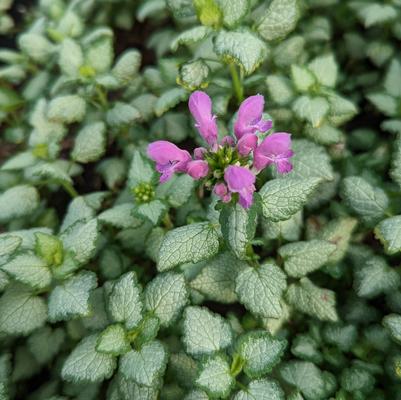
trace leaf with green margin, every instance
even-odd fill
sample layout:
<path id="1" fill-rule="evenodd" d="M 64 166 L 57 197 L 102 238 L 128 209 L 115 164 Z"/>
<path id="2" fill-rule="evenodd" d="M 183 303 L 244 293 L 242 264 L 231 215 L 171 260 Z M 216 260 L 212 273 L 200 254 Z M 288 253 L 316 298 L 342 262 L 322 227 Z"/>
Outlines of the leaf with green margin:
<path id="1" fill-rule="evenodd" d="M 237 275 L 248 265 L 243 261 L 239 260 L 229 252 L 225 252 L 219 254 L 215 257 L 207 261 L 199 274 L 190 282 L 190 286 L 204 295 L 211 300 L 223 303 L 235 303 L 238 299 L 235 290 L 235 282 Z"/>
<path id="2" fill-rule="evenodd" d="M 63 284 L 56 286 L 50 294 L 48 299 L 49 317 L 50 321 L 54 322 L 72 319 L 81 316 L 85 316 L 90 313 L 89 298 L 91 291 L 97 287 L 97 278 L 95 273 L 87 271 L 82 271 L 63 282 Z"/>
<path id="3" fill-rule="evenodd" d="M 216 0 L 219 6 L 223 13 L 223 22 L 226 27 L 232 28 L 239 24 L 247 14 L 249 10 L 249 0 Z"/>
<path id="4" fill-rule="evenodd" d="M 244 362 L 244 366 L 243 369 L 246 375 L 252 378 L 257 378 L 261 377 L 272 370 L 272 369 L 280 360 L 287 345 L 287 341 L 274 337 L 269 333 L 265 331 L 252 331 L 240 336 L 236 345 L 236 351 Z"/>
<path id="5" fill-rule="evenodd" d="M 35 243 L 35 253 L 40 257 L 46 262 L 48 266 L 56 266 L 61 264 L 63 260 L 63 244 L 58 237 L 41 232 L 37 232 L 35 235 L 36 242 Z"/>
<path id="6" fill-rule="evenodd" d="M 155 169 L 147 158 L 137 149 L 133 154 L 132 159 L 129 170 L 128 177 L 128 186 L 131 188 L 135 187 L 141 183 L 144 182 L 148 183 L 152 182 L 155 178 Z"/>
<path id="7" fill-rule="evenodd" d="M 297 23 L 300 16 L 300 7 L 297 0 L 273 0 L 262 17 L 260 19 L 257 24 L 257 29 L 260 35 L 267 41 L 271 41 L 283 38 L 295 29 Z"/>
<path id="8" fill-rule="evenodd" d="M 401 216 L 394 216 L 396 217 L 391 217 L 384 220 L 379 223 L 374 230 L 375 235 L 381 242 L 385 249 L 386 253 L 391 254 L 397 253 L 401 251 Z"/>
<path id="9" fill-rule="evenodd" d="M 239 65 L 246 75 L 249 75 L 254 72 L 265 59 L 267 54 L 266 45 L 255 35 L 248 31 L 228 31 L 221 30 L 215 38 L 214 43 L 214 49 L 217 55 L 223 58 L 225 62 L 230 63 L 234 62 L 235 64 Z"/>
<path id="10" fill-rule="evenodd" d="M 193 192 L 193 189 L 195 185 L 195 181 L 187 174 L 173 176 L 170 180 L 162 185 L 158 185 L 156 192 L 156 197 L 165 199 L 171 206 L 176 208 L 181 206 L 185 204 L 188 200 Z"/>
<path id="11" fill-rule="evenodd" d="M 181 102 L 185 101 L 187 99 L 188 95 L 187 91 L 182 88 L 173 88 L 163 93 L 158 99 L 155 105 L 155 113 L 157 117 L 161 116 L 169 110 L 173 108 Z"/>
<path id="12" fill-rule="evenodd" d="M 291 353 L 296 357 L 306 361 L 309 361 L 316 364 L 321 364 L 323 357 L 319 350 L 319 344 L 311 335 L 307 334 L 301 334 L 296 336 L 292 342 Z"/>
<path id="13" fill-rule="evenodd" d="M 232 342 L 232 332 L 229 325 L 220 315 L 212 313 L 209 309 L 194 306 L 186 307 L 184 314 L 183 327 L 183 341 L 188 353 L 192 355 L 207 355 L 224 349 L 230 346 Z"/>
<path id="14" fill-rule="evenodd" d="M 111 315 L 116 322 L 124 323 L 127 329 L 132 329 L 138 326 L 142 318 L 142 308 L 143 310 L 141 288 L 134 272 L 128 272 L 120 277 L 118 281 L 114 285 L 110 294 L 109 303 L 109 310 Z"/>
<path id="15" fill-rule="evenodd" d="M 242 390 L 236 393 L 232 400 L 283 400 L 285 399 L 283 390 L 280 387 L 276 382 L 270 379 L 264 379 L 255 380 L 250 382 L 246 391 Z"/>
<path id="16" fill-rule="evenodd" d="M 347 204 L 353 211 L 359 215 L 367 222 L 374 222 L 381 218 L 385 213 L 389 205 L 389 200 L 385 192 L 379 188 L 375 188 L 363 178 L 355 176 L 351 176 L 345 178 L 342 182 L 342 187 L 341 194 Z"/>
<path id="17" fill-rule="evenodd" d="M 343 369 L 340 378 L 340 383 L 342 388 L 351 393 L 371 393 L 374 387 L 375 381 L 375 377 L 366 370 L 356 366 L 350 366 L 352 367 Z"/>
<path id="18" fill-rule="evenodd" d="M 306 95 L 303 95 L 296 100 L 293 104 L 293 109 L 295 113 L 300 119 L 308 121 L 314 128 L 321 126 L 325 116 L 329 113 L 329 104 L 327 100 L 323 97 L 310 97 Z"/>
<path id="19" fill-rule="evenodd" d="M 388 265 L 385 259 L 375 255 L 374 257 L 370 258 L 354 272 L 354 289 L 358 296 L 366 298 L 373 298 L 384 293 L 389 293 L 396 290 L 400 286 L 401 280 L 400 276 L 396 270 L 388 266 Z"/>
<path id="20" fill-rule="evenodd" d="M 393 340 L 397 342 L 399 344 L 401 344 L 401 315 L 395 314 L 390 314 L 386 316 L 385 316 L 383 320 L 383 324 L 384 326 L 390 334 Z"/>
<path id="21" fill-rule="evenodd" d="M 119 370 L 127 379 L 131 379 L 140 385 L 143 385 L 149 387 L 154 387 L 159 377 L 163 376 L 168 359 L 168 355 L 166 350 L 162 343 L 158 341 L 153 341 L 142 346 L 142 348 L 138 351 L 132 350 L 121 357 Z"/>
<path id="22" fill-rule="evenodd" d="M 43 298 L 34 295 L 29 288 L 20 284 L 10 284 L 0 299 L 0 331 L 9 335 L 27 335 L 36 329 L 44 325 L 47 317 L 47 308 Z"/>
<path id="23" fill-rule="evenodd" d="M 116 360 L 114 356 L 97 352 L 95 348 L 99 335 L 97 334 L 93 334 L 82 339 L 66 359 L 62 368 L 61 375 L 63 379 L 69 382 L 100 382 L 111 377 L 116 367 Z"/>
<path id="24" fill-rule="evenodd" d="M 257 211 L 255 205 L 249 209 L 245 209 L 237 203 L 238 204 L 225 204 L 220 212 L 220 223 L 223 236 L 230 249 L 236 257 L 243 260 L 247 258 L 247 250 L 249 245 L 255 234 L 256 229 Z"/>
<path id="25" fill-rule="evenodd" d="M 281 301 L 283 293 L 286 288 L 286 277 L 280 268 L 273 264 L 266 263 L 256 268 L 249 266 L 239 273 L 236 280 L 236 292 L 241 303 L 256 316 L 278 318 L 282 315 Z"/>
<path id="26" fill-rule="evenodd" d="M 96 351 L 101 353 L 110 354 L 117 356 L 126 353 L 131 350 L 131 347 L 124 328 L 121 324 L 115 324 L 109 326 L 102 332 L 99 335 L 96 346 Z"/>
<path id="27" fill-rule="evenodd" d="M 74 147 L 71 154 L 72 158 L 77 161 L 83 163 L 93 162 L 101 158 L 105 152 L 106 148 L 106 126 L 103 121 L 98 121 L 83 126 L 83 128 L 79 130 L 75 139 Z"/>
<path id="28" fill-rule="evenodd" d="M 161 245 L 159 256 L 158 270 L 162 272 L 173 268 L 181 264 L 189 262 L 195 263 L 211 257 L 218 253 L 219 245 L 219 241 L 216 229 L 208 222 L 196 223 L 177 228 L 167 233 Z"/>
<path id="29" fill-rule="evenodd" d="M 86 113 L 86 104 L 85 100 L 81 97 L 72 93 L 71 95 L 64 95 L 55 97 L 49 102 L 47 116 L 51 122 L 56 122 L 68 124 L 81 121 L 85 117 Z"/>
<path id="30" fill-rule="evenodd" d="M 180 45 L 184 45 L 188 46 L 198 42 L 206 38 L 209 34 L 214 31 L 209 27 L 203 26 L 196 26 L 192 28 L 182 32 L 175 38 L 171 44 L 171 49 L 174 53 Z"/>
<path id="31" fill-rule="evenodd" d="M 51 282 L 51 272 L 44 260 L 32 254 L 19 254 L 1 267 L 1 269 L 16 280 L 29 286 L 35 289 L 43 289 L 49 286 Z"/>
<path id="32" fill-rule="evenodd" d="M 335 87 L 336 81 L 337 80 L 338 66 L 334 58 L 333 54 L 329 54 L 327 55 L 320 56 L 311 61 L 308 65 L 309 70 L 313 73 L 319 83 L 324 86 L 331 87 Z"/>
<path id="33" fill-rule="evenodd" d="M 296 309 L 320 320 L 336 322 L 338 319 L 336 308 L 335 292 L 327 289 L 322 289 L 313 284 L 308 278 L 302 278 L 299 283 L 295 283 L 289 286 L 286 294 L 286 298 L 289 304 L 293 306 Z"/>
<path id="34" fill-rule="evenodd" d="M 316 83 L 316 80 L 314 76 L 306 67 L 300 66 L 294 64 L 292 65 L 291 66 L 291 77 L 294 84 L 297 90 L 301 92 L 308 92 L 311 87 Z"/>
<path id="35" fill-rule="evenodd" d="M 287 244 L 279 248 L 278 252 L 284 261 L 284 267 L 287 274 L 292 277 L 299 278 L 320 268 L 328 262 L 330 256 L 336 249 L 336 245 L 324 240 L 316 240 L 298 242 Z"/>
<path id="36" fill-rule="evenodd" d="M 154 200 L 148 203 L 139 204 L 133 211 L 134 216 L 138 216 L 138 217 L 147 219 L 155 225 L 157 225 L 167 210 L 166 204 L 160 200 Z"/>
<path id="37" fill-rule="evenodd" d="M 143 224 L 143 220 L 133 215 L 135 210 L 135 206 L 131 203 L 122 203 L 114 206 L 104 211 L 98 215 L 98 220 L 103 223 L 108 224 L 117 228 L 123 229 L 134 228 L 138 227 Z"/>
<path id="38" fill-rule="evenodd" d="M 196 385 L 207 392 L 212 398 L 226 398 L 231 391 L 235 383 L 235 379 L 230 375 L 230 367 L 226 359 L 221 356 L 222 355 L 217 355 L 210 358 L 203 362 L 200 368 L 199 374 L 196 380 Z"/>
<path id="39" fill-rule="evenodd" d="M 147 285 L 145 292 L 145 308 L 153 314 L 159 319 L 162 326 L 168 326 L 177 319 L 182 309 L 186 304 L 188 300 L 188 295 L 184 275 L 172 272 L 168 272 L 157 276 Z"/>
<path id="40" fill-rule="evenodd" d="M 275 222 L 287 220 L 293 215 L 300 211 L 307 201 L 309 197 L 317 187 L 322 180 L 319 178 L 308 178 L 302 179 L 289 177 L 284 179 L 276 179 L 269 181 L 260 189 L 259 193 L 261 197 L 262 209 L 264 217 L 271 221 Z"/>

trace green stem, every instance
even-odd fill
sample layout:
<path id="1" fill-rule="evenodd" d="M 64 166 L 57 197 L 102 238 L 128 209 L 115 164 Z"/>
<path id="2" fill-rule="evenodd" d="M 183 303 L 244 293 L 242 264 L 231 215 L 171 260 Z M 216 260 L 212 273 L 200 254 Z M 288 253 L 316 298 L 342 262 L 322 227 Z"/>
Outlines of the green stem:
<path id="1" fill-rule="evenodd" d="M 169 213 L 166 213 L 163 219 L 163 222 L 166 228 L 169 229 L 173 229 L 174 227 L 174 226 L 171 220 Z"/>
<path id="2" fill-rule="evenodd" d="M 234 88 L 235 93 L 238 101 L 239 104 L 243 101 L 244 95 L 243 87 L 236 67 L 235 64 L 231 63 L 229 65 L 230 72 L 232 77 L 232 81 Z"/>
<path id="3" fill-rule="evenodd" d="M 71 197 L 75 198 L 79 196 L 78 192 L 77 192 L 71 184 L 67 182 L 60 182 L 64 189 L 68 192 Z"/>

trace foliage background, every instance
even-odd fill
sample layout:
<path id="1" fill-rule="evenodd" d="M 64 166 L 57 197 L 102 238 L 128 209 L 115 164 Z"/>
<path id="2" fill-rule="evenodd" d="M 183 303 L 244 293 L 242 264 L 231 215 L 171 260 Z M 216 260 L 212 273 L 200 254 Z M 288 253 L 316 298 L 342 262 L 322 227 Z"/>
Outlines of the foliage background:
<path id="1" fill-rule="evenodd" d="M 401 307 L 400 278 L 401 224 L 401 72 L 399 53 L 401 34 L 401 2 L 321 0 L 90 0 L 25 2 L 0 0 L 0 30 L 4 47 L 0 49 L 0 122 L 1 126 L 0 217 L 3 232 L 0 236 L 0 399 L 206 399 L 210 398 L 315 400 L 320 399 L 401 399 Z M 177 176 L 170 184 L 158 185 L 153 166 L 143 154 L 148 142 L 164 138 L 190 150 L 201 143 L 185 105 L 190 92 L 202 88 L 212 97 L 221 133 L 231 132 L 233 114 L 244 97 L 261 92 L 276 130 L 293 134 L 294 171 L 283 179 L 270 170 L 257 181 L 260 200 L 248 214 L 238 207 L 215 210 L 216 200 L 186 176 Z"/>

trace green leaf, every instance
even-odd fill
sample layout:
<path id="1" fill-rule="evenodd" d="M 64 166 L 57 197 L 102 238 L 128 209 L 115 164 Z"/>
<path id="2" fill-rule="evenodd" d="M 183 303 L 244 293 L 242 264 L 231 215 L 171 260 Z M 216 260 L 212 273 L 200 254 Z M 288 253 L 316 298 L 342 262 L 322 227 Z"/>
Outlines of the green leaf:
<path id="1" fill-rule="evenodd" d="M 193 2 L 198 18 L 202 25 L 208 26 L 215 27 L 219 26 L 222 18 L 222 14 L 221 10 L 215 0 L 193 0 Z"/>
<path id="2" fill-rule="evenodd" d="M 95 161 L 101 158 L 105 152 L 106 142 L 106 127 L 103 122 L 99 121 L 85 125 L 78 133 L 75 139 L 74 147 L 71 155 L 74 160 L 82 163 L 86 163 Z"/>
<path id="3" fill-rule="evenodd" d="M 266 83 L 270 96 L 274 102 L 280 105 L 285 105 L 289 103 L 294 97 L 294 93 L 289 80 L 282 76 L 278 75 L 269 75 L 266 79 Z"/>
<path id="4" fill-rule="evenodd" d="M 336 249 L 336 245 L 327 241 L 319 240 L 313 240 L 309 241 L 291 243 L 281 247 L 278 251 L 280 255 L 284 260 L 284 264 L 285 270 L 289 276 L 299 278 L 320 268 L 328 262 L 330 256 Z"/>
<path id="5" fill-rule="evenodd" d="M 394 97 L 389 95 L 385 93 L 371 93 L 366 96 L 371 103 L 380 111 L 385 115 L 389 117 L 395 117 L 397 114 L 397 101 Z"/>
<path id="6" fill-rule="evenodd" d="M 192 355 L 204 355 L 211 354 L 226 348 L 232 344 L 232 333 L 229 324 L 219 315 L 211 312 L 205 308 L 190 306 L 192 307 L 187 307 L 184 313 L 183 330 L 183 341 L 188 353 Z"/>
<path id="7" fill-rule="evenodd" d="M 106 34 L 101 36 L 96 40 L 94 40 L 90 43 L 89 48 L 86 49 L 85 56 L 87 65 L 91 67 L 98 73 L 103 73 L 107 72 L 110 68 L 113 60 L 113 52 L 112 39 L 111 34 Z"/>
<path id="8" fill-rule="evenodd" d="M 386 316 L 385 316 L 383 320 L 383 324 L 390 334 L 393 340 L 394 340 L 399 344 L 401 344 L 401 316 L 397 314 L 390 314 Z"/>
<path id="9" fill-rule="evenodd" d="M 371 3 L 366 4 L 365 2 L 355 2 L 355 4 L 358 8 L 357 7 L 357 12 L 364 24 L 366 28 L 376 25 L 381 25 L 386 22 L 391 21 L 397 18 L 397 10 L 389 4 Z"/>
<path id="10" fill-rule="evenodd" d="M 313 74 L 305 67 L 299 66 L 295 64 L 291 65 L 291 73 L 292 79 L 297 90 L 301 92 L 308 92 L 311 87 L 316 83 L 316 80 Z"/>
<path id="11" fill-rule="evenodd" d="M 288 177 L 284 179 L 275 179 L 267 182 L 261 189 L 259 193 L 262 201 L 262 210 L 264 217 L 271 221 L 275 222 L 287 220 L 301 209 L 306 203 L 309 197 L 313 192 L 321 181 L 320 178 L 309 178 L 301 179 Z"/>
<path id="12" fill-rule="evenodd" d="M 397 183 L 400 188 L 401 188 L 401 130 L 400 128 L 400 132 L 395 140 L 394 145 L 394 149 L 392 157 L 392 161 L 390 173 L 392 180 Z"/>
<path id="13" fill-rule="evenodd" d="M 397 271 L 389 266 L 383 258 L 376 256 L 367 260 L 366 263 L 358 268 L 355 273 L 354 286 L 356 292 L 360 297 L 369 298 L 373 298 L 383 293 L 388 293 L 397 289 L 401 283 L 401 279 Z"/>
<path id="14" fill-rule="evenodd" d="M 179 75 L 177 78 L 177 83 L 189 90 L 194 90 L 198 88 L 203 88 L 207 83 L 207 79 L 209 75 L 210 70 L 207 64 L 201 59 L 189 62 L 188 62 L 180 66 Z"/>
<path id="15" fill-rule="evenodd" d="M 323 335 L 325 342 L 334 345 L 344 352 L 349 352 L 356 342 L 358 338 L 358 332 L 356 326 L 352 325 L 344 325 L 336 323 L 337 324 L 327 324 L 323 331 Z"/>
<path id="16" fill-rule="evenodd" d="M 31 166 L 35 164 L 37 160 L 35 156 L 33 155 L 31 151 L 25 151 L 17 154 L 9 158 L 8 159 L 8 160 L 3 163 L 1 167 L 1 171 L 21 170 Z"/>
<path id="17" fill-rule="evenodd" d="M 64 380 L 71 382 L 100 382 L 111 377 L 116 366 L 116 360 L 114 356 L 97 352 L 95 347 L 99 336 L 97 333 L 84 338 L 71 353 L 66 360 L 62 368 L 61 375 Z"/>
<path id="18" fill-rule="evenodd" d="M 141 117 L 140 113 L 136 108 L 131 105 L 127 103 L 117 101 L 112 108 L 107 111 L 106 118 L 107 124 L 114 128 L 120 129 L 121 128 L 126 127 L 133 124 Z"/>
<path id="19" fill-rule="evenodd" d="M 19 254 L 0 268 L 16 280 L 20 282 L 28 285 L 35 289 L 42 289 L 48 287 L 51 282 L 51 273 L 47 266 L 45 261 L 31 254 Z"/>
<path id="20" fill-rule="evenodd" d="M 283 391 L 280 387 L 276 382 L 269 379 L 259 379 L 250 382 L 248 386 L 247 390 L 242 390 L 236 393 L 232 400 L 283 400 L 285 399 Z"/>
<path id="21" fill-rule="evenodd" d="M 224 62 L 229 63 L 234 63 L 240 66 L 246 75 L 252 74 L 266 58 L 267 52 L 265 45 L 257 36 L 250 32 L 246 31 L 229 31 L 229 32 L 221 30 L 216 37 L 214 43 L 214 49 L 217 55 L 223 58 Z"/>
<path id="22" fill-rule="evenodd" d="M 337 321 L 338 317 L 336 307 L 335 293 L 333 291 L 326 289 L 322 289 L 313 284 L 308 278 L 302 278 L 299 283 L 295 283 L 289 286 L 286 295 L 287 300 L 294 308 L 304 313 L 323 321 Z"/>
<path id="23" fill-rule="evenodd" d="M 29 288 L 17 284 L 13 284 L 8 286 L 5 292 L 0 299 L 0 331 L 9 335 L 27 335 L 34 330 L 44 325 L 47 317 L 47 309 L 44 300 L 40 297 L 34 295 Z"/>
<path id="24" fill-rule="evenodd" d="M 208 359 L 204 362 L 202 364 L 198 378 L 196 380 L 196 385 L 207 392 L 212 398 L 226 398 L 231 391 L 235 383 L 235 379 L 230 375 L 230 367 L 228 364 L 227 360 L 220 355 L 218 355 Z"/>
<path id="25" fill-rule="evenodd" d="M 237 26 L 241 22 L 248 12 L 249 8 L 249 0 L 217 0 L 220 9 L 223 13 L 223 24 L 230 28 Z"/>
<path id="26" fill-rule="evenodd" d="M 135 228 L 140 226 L 144 221 L 132 215 L 135 208 L 133 204 L 129 203 L 124 203 L 112 207 L 103 212 L 98 216 L 98 220 L 103 223 L 108 224 L 117 228 L 127 229 L 128 228 Z"/>
<path id="27" fill-rule="evenodd" d="M 354 103 L 332 92 L 327 92 L 326 97 L 329 103 L 330 110 L 329 115 L 327 119 L 330 124 L 337 126 L 343 124 L 351 119 L 352 117 L 356 115 L 358 110 Z"/>
<path id="28" fill-rule="evenodd" d="M 211 300 L 223 303 L 233 303 L 237 301 L 237 296 L 235 292 L 235 281 L 238 274 L 245 268 L 246 264 L 245 262 L 239 260 L 230 253 L 226 252 L 218 255 L 214 258 L 207 261 L 201 271 L 191 283 L 190 282 L 191 287 L 197 290 Z"/>
<path id="29" fill-rule="evenodd" d="M 143 309 L 141 290 L 134 272 L 128 272 L 121 277 L 114 285 L 110 295 L 109 306 L 110 313 L 115 321 L 118 322 L 124 323 L 127 329 L 132 329 L 137 327 L 142 318 L 142 307 Z"/>
<path id="30" fill-rule="evenodd" d="M 60 238 L 63 243 L 65 251 L 72 251 L 75 260 L 80 264 L 85 264 L 94 254 L 96 250 L 96 245 L 99 233 L 98 223 L 98 219 L 93 219 L 88 222 L 83 222 L 79 221 L 67 229 L 60 237 Z"/>
<path id="31" fill-rule="evenodd" d="M 80 68 L 84 62 L 84 58 L 82 50 L 78 43 L 73 40 L 69 38 L 65 38 L 62 43 L 59 54 L 59 58 L 58 62 L 61 70 L 64 74 L 70 77 L 78 77 Z"/>
<path id="32" fill-rule="evenodd" d="M 155 113 L 157 117 L 161 116 L 169 110 L 173 108 L 181 102 L 187 100 L 188 94 L 186 90 L 182 88 L 173 88 L 163 93 L 159 98 L 156 103 L 155 108 Z"/>
<path id="33" fill-rule="evenodd" d="M 180 45 L 184 45 L 188 46 L 192 44 L 196 43 L 202 40 L 208 36 L 213 31 L 210 27 L 202 26 L 197 26 L 190 29 L 184 31 L 179 34 L 174 40 L 171 45 L 172 51 L 176 51 Z"/>
<path id="34" fill-rule="evenodd" d="M 290 361 L 281 365 L 279 371 L 281 378 L 287 383 L 295 387 L 304 395 L 306 399 L 315 400 L 327 398 L 326 395 L 325 381 L 322 373 L 315 365 L 310 362 L 300 361 Z"/>
<path id="35" fill-rule="evenodd" d="M 137 74 L 139 70 L 141 62 L 141 53 L 134 49 L 128 49 L 121 54 L 117 60 L 111 72 L 118 80 L 125 84 L 129 83 Z"/>
<path id="36" fill-rule="evenodd" d="M 151 387 L 154 387 L 158 380 L 164 373 L 168 359 L 167 353 L 163 345 L 158 341 L 154 341 L 144 345 L 139 351 L 132 350 L 121 357 L 119 370 L 127 379 L 131 379 L 140 385 Z"/>
<path id="37" fill-rule="evenodd" d="M 11 235 L 12 234 L 9 234 L 4 236 L 0 236 L 0 257 L 2 258 L 10 255 L 14 253 L 20 246 L 22 242 L 22 240 L 20 237 Z"/>
<path id="38" fill-rule="evenodd" d="M 103 332 L 101 332 L 97 340 L 96 351 L 101 353 L 110 354 L 115 356 L 119 355 L 124 354 L 131 350 L 130 344 L 127 338 L 125 329 L 119 324 L 109 325 Z"/>
<path id="39" fill-rule="evenodd" d="M 286 279 L 285 275 L 280 268 L 273 264 L 264 264 L 256 268 L 249 266 L 239 273 L 236 280 L 236 292 L 241 303 L 256 316 L 278 318 L 282 315 L 281 301 L 283 293 L 286 287 Z"/>
<path id="40" fill-rule="evenodd" d="M 168 273 L 157 275 L 147 286 L 145 292 L 145 308 L 159 319 L 162 326 L 168 326 L 177 319 L 182 309 L 186 304 L 188 300 L 188 295 L 185 280 L 183 274 L 168 272 Z"/>
<path id="41" fill-rule="evenodd" d="M 386 88 L 387 93 L 394 97 L 401 98 L 401 64 L 398 60 L 394 58 L 391 62 L 387 73 L 385 79 L 384 84 L 385 90 Z"/>
<path id="42" fill-rule="evenodd" d="M 291 159 L 294 168 L 287 176 L 281 179 L 285 179 L 288 177 L 308 178 L 319 177 L 329 181 L 334 179 L 333 169 L 330 163 L 330 158 L 326 151 L 323 147 L 305 139 L 292 140 L 292 147 L 295 154 Z M 279 177 L 277 173 L 275 177 Z"/>
<path id="43" fill-rule="evenodd" d="M 323 358 L 322 355 L 318 349 L 319 345 L 315 339 L 311 336 L 306 334 L 302 334 L 296 336 L 292 343 L 291 351 L 294 356 L 303 360 L 312 362 L 316 364 L 320 364 Z"/>
<path id="44" fill-rule="evenodd" d="M 163 241 L 160 250 L 158 266 L 158 271 L 163 271 L 171 269 L 178 265 L 190 262 L 195 263 L 213 257 L 218 251 L 219 245 L 218 234 L 214 227 L 207 221 L 202 223 L 196 223 L 174 229 L 168 232 Z"/>
<path id="45" fill-rule="evenodd" d="M 49 363 L 60 351 L 61 347 L 64 343 L 66 334 L 62 328 L 57 328 L 52 330 L 49 326 L 47 326 L 35 331 L 28 339 L 28 344 L 29 350 L 34 356 L 37 361 L 42 365 Z"/>
<path id="46" fill-rule="evenodd" d="M 333 220 L 326 224 L 316 237 L 316 239 L 320 239 L 325 240 L 336 245 L 338 247 L 330 255 L 328 260 L 330 264 L 335 264 L 343 259 L 348 249 L 352 233 L 356 226 L 358 221 L 353 218 L 346 217 Z"/>
<path id="47" fill-rule="evenodd" d="M 133 154 L 128 176 L 128 184 L 130 188 L 134 188 L 143 182 L 150 183 L 154 180 L 155 175 L 155 171 L 148 158 L 145 157 L 140 151 L 136 150 Z"/>
<path id="48" fill-rule="evenodd" d="M 250 243 L 254 236 L 256 228 L 256 221 L 257 215 L 255 206 L 248 211 L 238 204 L 232 205 L 225 205 L 220 213 L 220 221 L 223 237 L 234 255 L 240 259 L 247 259 L 247 250 L 250 245 Z"/>
<path id="49" fill-rule="evenodd" d="M 377 225 L 374 231 L 375 235 L 381 242 L 385 249 L 388 254 L 394 254 L 401 251 L 401 216 L 394 216 L 396 217 L 391 217 L 384 220 Z"/>
<path id="50" fill-rule="evenodd" d="M 295 241 L 300 239 L 302 225 L 303 223 L 303 215 L 302 211 L 295 214 L 289 219 L 285 221 L 274 222 L 264 219 L 262 220 L 263 224 L 264 232 L 264 236 L 268 239 L 276 239 L 281 238 L 287 241 Z"/>
<path id="51" fill-rule="evenodd" d="M 134 344 L 136 348 L 140 348 L 144 344 L 153 341 L 157 337 L 160 327 L 160 323 L 159 318 L 147 315 L 142 321 L 140 327 L 135 331 L 137 332 L 139 331 L 138 335 L 135 337 Z"/>
<path id="52" fill-rule="evenodd" d="M 179 384 L 186 388 L 192 388 L 197 377 L 198 373 L 198 368 L 197 364 L 194 359 L 189 356 L 183 352 L 175 353 L 170 355 L 169 366 L 171 369 Z"/>
<path id="53" fill-rule="evenodd" d="M 370 222 L 376 221 L 382 217 L 388 208 L 389 202 L 386 193 L 379 188 L 374 187 L 364 179 L 357 176 L 349 176 L 342 181 L 342 196 L 349 207 L 356 213 L 362 217 L 365 221 Z"/>
<path id="54" fill-rule="evenodd" d="M 308 121 L 314 128 L 319 127 L 323 123 L 324 117 L 328 114 L 329 110 L 329 104 L 327 100 L 323 97 L 310 97 L 305 95 L 300 97 L 295 101 L 293 105 L 293 109 L 295 113 L 300 119 Z"/>
<path id="55" fill-rule="evenodd" d="M 87 271 L 83 271 L 70 278 L 61 285 L 55 287 L 51 293 L 48 300 L 49 314 L 49 319 L 54 322 L 72 319 L 81 316 L 85 316 L 89 314 L 91 310 L 89 306 L 89 297 L 91 292 L 97 285 L 97 281 L 96 274 Z"/>
<path id="56" fill-rule="evenodd" d="M 338 67 L 333 55 L 329 53 L 329 55 L 320 56 L 313 60 L 308 66 L 309 70 L 313 73 L 319 83 L 324 86 L 331 87 L 335 87 L 336 82 L 337 78 Z"/>
<path id="57" fill-rule="evenodd" d="M 167 210 L 166 204 L 159 200 L 154 200 L 150 202 L 138 205 L 136 209 L 134 209 L 134 215 L 136 215 L 149 220 L 153 225 L 157 225 Z"/>
<path id="58" fill-rule="evenodd" d="M 35 233 L 36 240 L 35 245 L 35 253 L 41 258 L 45 261 L 48 266 L 57 266 L 61 264 L 63 260 L 63 245 L 61 241 L 55 236 L 40 232 Z"/>
<path id="59" fill-rule="evenodd" d="M 18 44 L 22 51 L 35 61 L 42 64 L 46 62 L 53 51 L 54 47 L 44 36 L 38 33 L 29 32 L 21 35 L 18 39 Z"/>
<path id="60" fill-rule="evenodd" d="M 60 228 L 60 232 L 63 233 L 70 227 L 74 225 L 78 221 L 82 222 L 84 221 L 88 222 L 95 216 L 95 212 L 93 208 L 89 204 L 85 197 L 80 196 L 73 199 L 70 203 L 68 207 L 67 212 L 64 217 L 63 222 Z"/>
<path id="61" fill-rule="evenodd" d="M 236 347 L 236 351 L 244 362 L 244 372 L 251 378 L 257 378 L 262 376 L 271 371 L 274 366 L 279 362 L 287 345 L 287 341 L 273 337 L 270 333 L 263 331 L 252 331 L 240 337 Z"/>
<path id="62" fill-rule="evenodd" d="M 352 366 L 343 370 L 340 379 L 341 387 L 345 389 L 347 392 L 356 393 L 364 393 L 368 394 L 373 390 L 375 383 L 375 379 L 369 372 L 364 369 L 360 368 L 356 366 Z"/>
<path id="63" fill-rule="evenodd" d="M 86 104 L 85 100 L 81 97 L 77 95 L 66 95 L 62 96 L 56 97 L 49 102 L 47 115 L 49 119 L 53 122 L 57 122 L 61 123 L 70 124 L 76 122 L 82 121 L 86 114 Z"/>
<path id="64" fill-rule="evenodd" d="M 4 223 L 8 222 L 16 218 L 23 217 L 32 214 L 39 205 L 39 194 L 36 188 L 28 185 L 19 185 L 11 188 L 0 194 L 0 221 Z"/>
<path id="65" fill-rule="evenodd" d="M 158 198 L 163 198 L 168 201 L 171 206 L 176 208 L 181 206 L 185 204 L 188 200 L 193 192 L 193 189 L 195 185 L 195 181 L 187 174 L 177 175 L 162 185 L 159 185 L 156 192 Z"/>
<path id="66" fill-rule="evenodd" d="M 258 22 L 257 29 L 259 33 L 265 40 L 270 41 L 283 38 L 289 34 L 293 30 L 294 30 L 300 15 L 299 5 L 297 0 L 273 0 L 269 5 L 267 10 Z"/>

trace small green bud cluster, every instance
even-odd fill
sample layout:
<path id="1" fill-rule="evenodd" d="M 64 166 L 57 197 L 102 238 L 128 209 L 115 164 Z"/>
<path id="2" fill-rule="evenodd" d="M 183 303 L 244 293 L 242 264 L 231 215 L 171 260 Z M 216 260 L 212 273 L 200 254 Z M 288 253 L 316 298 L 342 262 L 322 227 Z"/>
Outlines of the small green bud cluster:
<path id="1" fill-rule="evenodd" d="M 135 198 L 136 202 L 141 204 L 146 203 L 147 203 L 153 200 L 155 196 L 155 191 L 153 187 L 150 183 L 144 182 L 143 182 L 136 186 L 136 187 L 132 188 L 132 192 Z"/>

